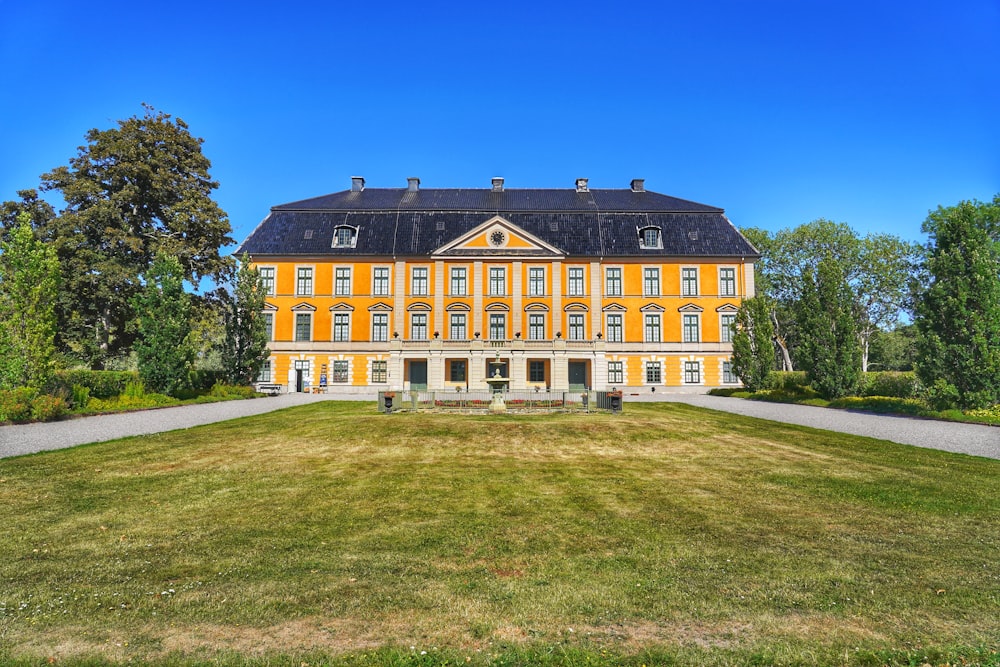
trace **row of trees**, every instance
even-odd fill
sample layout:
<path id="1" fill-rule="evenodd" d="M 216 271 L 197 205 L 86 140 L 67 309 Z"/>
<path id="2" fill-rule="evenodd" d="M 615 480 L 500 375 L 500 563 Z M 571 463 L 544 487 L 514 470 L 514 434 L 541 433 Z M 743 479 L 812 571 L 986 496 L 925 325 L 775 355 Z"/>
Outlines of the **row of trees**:
<path id="1" fill-rule="evenodd" d="M 757 266 L 758 296 L 745 302 L 738 315 L 734 343 L 734 367 L 749 389 L 760 389 L 773 368 L 805 370 L 812 386 L 828 399 L 854 393 L 863 373 L 869 370 L 873 342 L 882 341 L 879 357 L 901 363 L 892 349 L 912 341 L 912 352 L 902 364 L 913 364 L 930 397 L 940 406 L 980 407 L 1000 403 L 1000 194 L 991 203 L 967 202 L 932 212 L 922 226 L 930 241 L 922 247 L 882 233 L 860 237 L 846 225 L 823 220 L 773 234 L 756 228 L 743 231 L 764 255 Z"/>
<path id="2" fill-rule="evenodd" d="M 70 163 L 41 175 L 40 191 L 60 193 L 66 205 L 59 213 L 34 190 L 20 190 L 18 199 L 0 205 L 0 387 L 42 386 L 58 362 L 100 369 L 134 359 L 146 384 L 155 391 L 174 393 L 184 387 L 195 359 L 215 359 L 229 382 L 246 384 L 253 380 L 267 354 L 259 279 L 250 268 L 220 254 L 220 249 L 233 242 L 227 216 L 211 197 L 218 184 L 209 176 L 210 161 L 201 153 L 202 139 L 192 136 L 186 123 L 146 106 L 143 115 L 131 117 L 106 130 L 92 129 Z M 198 285 L 205 277 L 219 286 L 206 294 L 193 293 L 184 287 Z"/>

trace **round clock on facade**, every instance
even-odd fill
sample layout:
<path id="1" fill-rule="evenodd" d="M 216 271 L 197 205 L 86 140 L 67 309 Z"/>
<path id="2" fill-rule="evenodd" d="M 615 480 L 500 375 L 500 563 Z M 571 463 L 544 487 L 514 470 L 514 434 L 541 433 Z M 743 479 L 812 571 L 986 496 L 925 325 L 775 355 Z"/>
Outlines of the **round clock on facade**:
<path id="1" fill-rule="evenodd" d="M 499 230 L 495 230 L 490 236 L 490 240 L 491 244 L 495 246 L 500 246 L 504 244 L 505 238 L 505 234 Z"/>

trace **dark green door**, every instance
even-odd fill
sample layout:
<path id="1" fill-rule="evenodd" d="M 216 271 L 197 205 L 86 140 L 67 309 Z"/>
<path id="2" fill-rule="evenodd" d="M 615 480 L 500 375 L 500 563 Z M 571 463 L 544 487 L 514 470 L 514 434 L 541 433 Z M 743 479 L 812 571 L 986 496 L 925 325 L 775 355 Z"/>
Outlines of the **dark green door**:
<path id="1" fill-rule="evenodd" d="M 410 389 L 416 391 L 427 391 L 427 361 L 410 361 Z"/>
<path id="2" fill-rule="evenodd" d="M 569 386 L 570 391 L 574 392 L 578 391 L 582 391 L 588 388 L 587 367 L 587 362 L 576 362 L 570 361 L 568 364 Z"/>

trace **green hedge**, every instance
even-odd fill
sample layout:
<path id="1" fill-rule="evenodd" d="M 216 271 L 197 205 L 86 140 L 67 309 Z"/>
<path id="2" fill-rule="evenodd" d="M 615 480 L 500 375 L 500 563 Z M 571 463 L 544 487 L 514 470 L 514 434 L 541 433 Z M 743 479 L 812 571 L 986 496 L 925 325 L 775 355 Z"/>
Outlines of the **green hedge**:
<path id="1" fill-rule="evenodd" d="M 921 386 L 914 372 L 885 371 L 864 373 L 860 394 L 866 396 L 891 397 L 905 399 L 915 398 L 919 396 L 921 391 Z"/>
<path id="2" fill-rule="evenodd" d="M 74 386 L 85 388 L 89 390 L 89 397 L 103 399 L 113 398 L 124 393 L 127 385 L 131 382 L 139 382 L 138 373 L 131 371 L 63 370 L 56 373 L 50 385 L 46 387 L 46 393 L 66 397 L 72 397 Z"/>
<path id="3" fill-rule="evenodd" d="M 65 399 L 59 396 L 54 396 L 46 394 L 39 394 L 36 390 L 27 388 L 21 388 L 13 390 L 0 390 L 0 422 L 52 421 L 66 415 L 68 407 Z"/>

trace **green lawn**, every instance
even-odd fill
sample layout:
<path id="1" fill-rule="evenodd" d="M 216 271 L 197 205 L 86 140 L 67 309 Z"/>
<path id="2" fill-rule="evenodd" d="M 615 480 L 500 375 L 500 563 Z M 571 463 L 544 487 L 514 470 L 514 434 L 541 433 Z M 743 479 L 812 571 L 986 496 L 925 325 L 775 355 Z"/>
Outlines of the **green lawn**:
<path id="1" fill-rule="evenodd" d="M 1000 462 L 764 422 L 675 404 L 629 404 L 625 414 L 489 416 L 434 414 L 378 415 L 373 404 L 323 402 L 275 413 L 191 430 L 0 461 L 0 661 L 32 664 L 53 658 L 64 664 L 130 660 L 184 664 L 213 660 L 230 664 L 635 664 L 1000 664 Z"/>

